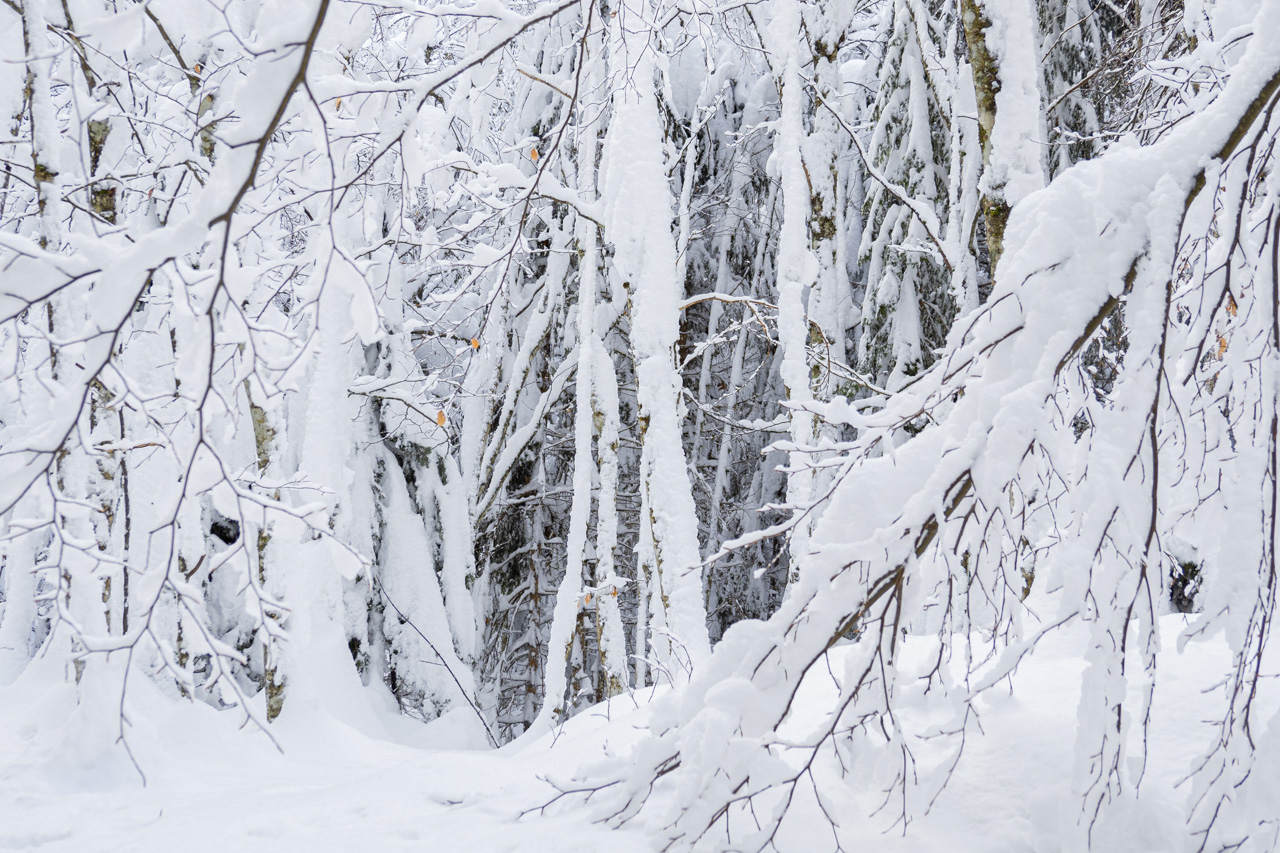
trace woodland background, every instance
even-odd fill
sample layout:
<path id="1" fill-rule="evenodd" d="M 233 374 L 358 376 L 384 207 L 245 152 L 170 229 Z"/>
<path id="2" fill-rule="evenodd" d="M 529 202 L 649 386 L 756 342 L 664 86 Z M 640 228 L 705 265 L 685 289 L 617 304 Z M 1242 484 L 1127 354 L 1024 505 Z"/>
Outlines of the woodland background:
<path id="1" fill-rule="evenodd" d="M 673 686 L 629 760 L 583 779 L 630 822 L 666 784 L 688 798 L 654 825 L 662 844 L 700 845 L 712 830 L 755 850 L 770 845 L 813 761 L 874 760 L 905 826 L 922 807 L 914 737 L 950 743 L 941 784 L 980 725 L 974 704 L 1059 627 L 1079 628 L 1083 672 L 1073 783 L 1081 845 L 1098 819 L 1139 786 L 1150 751 L 1146 738 L 1170 613 L 1192 614 L 1178 643 L 1226 638 L 1211 744 L 1189 752 L 1188 837 L 1205 849 L 1276 844 L 1277 808 L 1250 790 L 1268 721 L 1254 704 L 1273 667 L 1267 652 L 1276 596 L 1278 291 L 1276 151 L 1280 7 L 1274 0 L 855 0 L 474 2 L 3 0 L 0 53 L 0 677 L 61 681 L 110 711 L 119 750 L 147 726 L 128 710 L 138 684 L 271 728 L 282 714 L 368 701 L 424 723 L 463 712 L 493 747 L 555 731 L 578 711 L 649 686 Z M 779 745 L 804 675 L 826 669 L 837 686 L 805 737 Z M 941 715 L 915 732 L 896 713 L 906 706 Z M 733 836 L 730 820 L 752 813 L 748 835 Z"/>

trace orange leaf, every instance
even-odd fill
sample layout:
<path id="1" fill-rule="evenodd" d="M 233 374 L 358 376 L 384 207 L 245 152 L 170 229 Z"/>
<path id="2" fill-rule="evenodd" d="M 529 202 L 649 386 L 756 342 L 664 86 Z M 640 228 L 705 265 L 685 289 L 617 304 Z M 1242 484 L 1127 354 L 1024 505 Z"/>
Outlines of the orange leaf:
<path id="1" fill-rule="evenodd" d="M 1224 354 L 1228 347 L 1227 339 L 1224 336 L 1218 335 L 1218 344 L 1217 357 L 1220 359 Z"/>
<path id="2" fill-rule="evenodd" d="M 592 597 L 590 593 L 586 593 L 584 600 L 584 603 L 588 604 L 592 601 L 591 600 Z"/>
<path id="3" fill-rule="evenodd" d="M 539 154 L 535 146 L 534 148 L 531 149 L 530 154 L 531 158 L 536 164 L 539 159 Z"/>
<path id="4" fill-rule="evenodd" d="M 1230 316 L 1236 316 L 1238 311 L 1238 307 L 1233 297 L 1228 292 L 1226 310 Z"/>
<path id="5" fill-rule="evenodd" d="M 443 427 L 446 422 L 446 417 L 444 411 L 439 411 L 436 419 L 437 425 Z"/>
<path id="6" fill-rule="evenodd" d="M 478 339 L 475 338 L 471 339 L 471 347 L 478 350 L 480 345 Z"/>

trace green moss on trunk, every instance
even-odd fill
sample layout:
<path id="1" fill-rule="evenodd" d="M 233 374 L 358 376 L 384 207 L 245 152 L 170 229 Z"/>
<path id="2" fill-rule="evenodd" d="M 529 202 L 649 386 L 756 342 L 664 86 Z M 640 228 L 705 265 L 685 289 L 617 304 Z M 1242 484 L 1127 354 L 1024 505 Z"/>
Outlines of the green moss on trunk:
<path id="1" fill-rule="evenodd" d="M 990 168 L 991 136 L 996 118 L 996 96 L 1001 87 L 998 62 L 990 51 L 986 41 L 986 33 L 991 23 L 978 0 L 961 0 L 961 17 L 971 65 L 978 111 L 978 127 L 984 172 Z M 1010 208 L 1002 196 L 1001 188 L 996 187 L 983 195 L 981 203 L 986 231 L 991 269 L 994 273 L 1003 250 L 1003 239 Z"/>

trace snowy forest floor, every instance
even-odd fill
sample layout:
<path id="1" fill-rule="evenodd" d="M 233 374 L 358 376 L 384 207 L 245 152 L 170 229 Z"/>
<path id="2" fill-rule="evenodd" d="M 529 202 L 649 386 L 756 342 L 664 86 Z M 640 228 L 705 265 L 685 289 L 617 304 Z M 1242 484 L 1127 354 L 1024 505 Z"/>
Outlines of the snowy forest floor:
<path id="1" fill-rule="evenodd" d="M 117 705 L 86 679 L 79 687 L 31 665 L 16 678 L 0 656 L 0 850 L 94 851 L 400 851 L 639 851 L 652 849 L 641 825 L 615 832 L 592 822 L 593 811 L 570 801 L 537 811 L 554 793 L 545 778 L 567 779 L 577 767 L 610 756 L 623 762 L 630 744 L 643 735 L 649 691 L 589 710 L 569 722 L 556 736 L 491 752 L 467 709 L 454 711 L 427 726 L 371 707 L 386 703 L 375 693 L 336 712 L 290 706 L 271 729 L 280 749 L 252 725 L 241 727 L 235 714 L 169 698 L 153 685 L 134 679 L 128 693 L 129 743 L 147 778 L 146 786 L 115 738 Z M 1081 671 L 1081 630 L 1074 627 L 1049 636 L 1022 665 L 1011 686 L 990 692 L 978 702 L 983 735 L 970 738 L 961 765 L 931 810 L 912 823 L 905 837 L 888 811 L 873 815 L 884 793 L 856 768 L 849 780 L 823 789 L 837 807 L 842 848 L 887 853 L 1055 850 L 1063 833 L 1079 816 L 1079 800 L 1070 793 Z M 1158 681 L 1149 743 L 1151 759 L 1139 797 L 1094 830 L 1094 849 L 1130 853 L 1180 849 L 1188 842 L 1181 816 L 1190 786 L 1178 784 L 1213 737 L 1211 688 L 1228 654 L 1220 637 L 1174 652 L 1185 617 L 1166 617 L 1160 626 L 1167 654 Z M 785 853 L 834 849 L 833 835 L 809 796 L 800 798 L 778 846 Z M 804 711 L 830 700 L 830 686 L 814 682 L 801 693 L 795 734 L 804 729 Z M 1279 699 L 1274 678 L 1257 711 L 1267 720 Z M 916 755 L 926 765 L 928 743 Z"/>

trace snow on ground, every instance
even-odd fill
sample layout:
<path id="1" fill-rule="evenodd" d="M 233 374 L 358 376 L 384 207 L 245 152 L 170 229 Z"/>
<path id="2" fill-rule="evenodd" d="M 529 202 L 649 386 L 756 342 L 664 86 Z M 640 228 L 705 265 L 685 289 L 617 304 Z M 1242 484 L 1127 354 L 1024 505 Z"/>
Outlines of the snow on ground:
<path id="1" fill-rule="evenodd" d="M 33 687 L 26 678 L 0 691 L 0 850 L 89 851 L 286 851 L 408 850 L 449 851 L 594 851 L 606 840 L 619 853 L 649 849 L 639 837 L 598 829 L 572 814 L 518 822 L 520 809 L 546 802 L 549 789 L 536 778 L 549 764 L 545 746 L 513 756 L 475 749 L 485 741 L 465 714 L 457 710 L 429 726 L 384 716 L 396 729 L 375 739 L 327 715 L 284 715 L 270 728 L 283 753 L 251 725 L 241 728 L 233 715 L 130 688 L 131 714 L 136 726 L 144 716 L 148 731 L 134 731 L 129 741 L 147 777 L 146 787 L 118 745 L 106 716 L 80 713 L 72 685 Z M 584 723 L 580 737 L 556 741 L 552 764 L 599 752 L 601 742 Z"/>
<path id="2" fill-rule="evenodd" d="M 134 725 L 129 741 L 147 777 L 146 787 L 114 738 L 115 703 L 87 677 L 78 691 L 39 660 L 14 679 L 11 658 L 0 670 L 0 775 L 0 850 L 105 851 L 380 851 L 645 851 L 651 849 L 641 825 L 615 832 L 591 823 L 589 811 L 568 803 L 524 815 L 554 795 L 542 777 L 566 778 L 579 765 L 622 753 L 643 733 L 645 697 L 621 697 L 574 719 L 554 736 L 491 753 L 468 712 L 456 711 L 427 726 L 386 714 L 377 715 L 374 737 L 319 711 L 287 711 L 270 727 L 282 750 L 252 726 L 241 727 L 233 714 L 174 699 L 135 681 L 126 707 Z M 979 702 L 984 737 L 972 738 L 957 772 L 928 815 L 915 821 L 905 837 L 886 814 L 869 816 L 883 795 L 858 774 L 824 792 L 837 807 L 843 849 L 882 853 L 1054 851 L 1079 812 L 1078 800 L 1069 793 L 1080 677 L 1079 634 L 1069 630 L 1049 637 L 1021 667 L 1010 690 L 998 688 Z M 1167 616 L 1162 625 L 1166 646 L 1150 740 L 1152 760 L 1141 796 L 1094 832 L 1095 849 L 1131 853 L 1182 849 L 1186 840 L 1181 818 L 1189 786 L 1175 787 L 1210 738 L 1215 696 L 1203 692 L 1226 667 L 1225 645 L 1215 640 L 1173 651 L 1183 618 Z M 833 849 L 832 833 L 804 795 L 779 843 L 784 853 Z M 820 708 L 830 688 L 815 682 L 800 697 L 802 715 Z M 1278 703 L 1272 686 L 1259 719 L 1268 720 Z"/>

